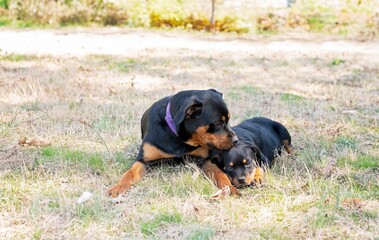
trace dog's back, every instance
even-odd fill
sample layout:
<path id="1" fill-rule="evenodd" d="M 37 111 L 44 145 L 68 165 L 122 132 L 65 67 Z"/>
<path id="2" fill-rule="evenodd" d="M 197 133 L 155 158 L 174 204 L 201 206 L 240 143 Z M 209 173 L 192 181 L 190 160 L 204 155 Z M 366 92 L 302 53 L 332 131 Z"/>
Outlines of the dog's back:
<path id="1" fill-rule="evenodd" d="M 267 118 L 261 117 L 256 117 L 244 121 L 236 126 L 232 128 L 237 135 L 240 140 L 251 143 L 258 147 L 263 154 L 269 159 L 271 165 L 275 155 L 274 156 L 276 149 L 278 154 L 281 154 L 281 150 L 283 146 L 288 153 L 292 153 L 291 142 L 291 137 L 287 129 L 280 123 Z"/>

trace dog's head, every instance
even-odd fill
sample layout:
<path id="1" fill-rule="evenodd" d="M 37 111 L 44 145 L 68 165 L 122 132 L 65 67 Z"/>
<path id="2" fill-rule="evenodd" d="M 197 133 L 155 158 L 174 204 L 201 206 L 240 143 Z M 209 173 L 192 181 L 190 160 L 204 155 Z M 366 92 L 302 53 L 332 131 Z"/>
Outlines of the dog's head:
<path id="1" fill-rule="evenodd" d="M 259 155 L 260 153 L 258 148 L 254 144 L 244 142 L 240 140 L 236 143 L 234 147 L 229 150 L 230 151 L 219 152 L 213 155 L 213 160 L 218 166 L 222 168 L 227 175 L 233 185 L 237 187 L 244 187 L 252 185 L 258 164 Z"/>
<path id="2" fill-rule="evenodd" d="M 237 137 L 230 127 L 229 122 L 230 114 L 220 92 L 212 89 L 208 90 L 193 90 L 180 92 L 172 97 L 173 114 L 173 119 L 180 138 L 186 143 L 192 146 L 207 146 L 212 149 L 219 150 L 227 150 L 233 147 L 234 143 L 237 141 Z"/>

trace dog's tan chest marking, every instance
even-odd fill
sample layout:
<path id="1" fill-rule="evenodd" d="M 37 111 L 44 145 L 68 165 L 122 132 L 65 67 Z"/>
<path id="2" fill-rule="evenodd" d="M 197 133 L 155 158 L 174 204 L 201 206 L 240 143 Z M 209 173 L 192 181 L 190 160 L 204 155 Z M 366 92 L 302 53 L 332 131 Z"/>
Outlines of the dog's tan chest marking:
<path id="1" fill-rule="evenodd" d="M 209 153 L 209 148 L 207 147 L 200 147 L 198 148 L 193 151 L 189 153 L 189 155 L 199 157 L 205 158 L 208 157 Z"/>
<path id="2" fill-rule="evenodd" d="M 186 142 L 186 143 L 192 146 L 206 146 L 206 133 L 209 127 L 210 126 L 206 125 L 198 128 L 196 132 L 191 136 L 193 137 Z"/>
<path id="3" fill-rule="evenodd" d="M 144 143 L 142 147 L 143 147 L 143 156 L 144 160 L 148 162 L 151 161 L 167 158 L 171 158 L 176 156 L 175 155 L 164 152 L 158 148 L 148 143 Z"/>

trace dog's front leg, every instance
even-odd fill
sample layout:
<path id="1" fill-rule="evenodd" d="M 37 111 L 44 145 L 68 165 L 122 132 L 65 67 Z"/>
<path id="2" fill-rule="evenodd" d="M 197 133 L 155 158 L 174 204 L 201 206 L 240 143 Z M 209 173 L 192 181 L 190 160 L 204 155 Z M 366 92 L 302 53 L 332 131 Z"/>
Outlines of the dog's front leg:
<path id="1" fill-rule="evenodd" d="M 131 185 L 137 183 L 142 177 L 146 175 L 147 171 L 147 164 L 149 164 L 160 159 L 165 159 L 175 157 L 175 155 L 167 153 L 150 143 L 146 141 L 144 141 L 140 148 L 139 153 L 136 161 L 132 165 L 130 169 L 124 173 L 118 183 L 108 190 L 108 194 L 112 196 L 112 197 L 116 197 L 121 194 L 125 192 L 129 189 Z"/>
<path id="2" fill-rule="evenodd" d="M 146 175 L 147 169 L 147 167 L 145 163 L 139 161 L 135 161 L 132 165 L 130 169 L 123 174 L 119 182 L 108 190 L 108 194 L 112 196 L 112 197 L 116 197 L 121 194 L 125 192 L 126 190 L 130 188 L 131 185 L 137 183 L 142 177 Z"/>
<path id="3" fill-rule="evenodd" d="M 234 187 L 229 179 L 226 174 L 226 173 L 219 169 L 217 165 L 212 163 L 209 159 L 203 165 L 202 169 L 207 177 L 220 189 L 221 189 L 226 186 L 228 186 L 230 190 L 232 195 L 240 195 L 239 191 Z"/>

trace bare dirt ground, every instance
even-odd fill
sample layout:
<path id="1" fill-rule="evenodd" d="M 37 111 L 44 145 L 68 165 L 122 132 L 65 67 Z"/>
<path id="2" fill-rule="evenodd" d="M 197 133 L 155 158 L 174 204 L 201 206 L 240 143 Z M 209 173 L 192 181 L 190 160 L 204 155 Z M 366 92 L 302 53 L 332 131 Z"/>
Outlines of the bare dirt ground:
<path id="1" fill-rule="evenodd" d="M 80 56 L 100 54 L 109 55 L 125 55 L 147 49 L 162 49 L 173 50 L 184 49 L 196 51 L 229 51 L 261 54 L 265 52 L 309 54 L 315 55 L 329 53 L 338 53 L 361 54 L 377 56 L 379 52 L 379 44 L 376 42 L 363 42 L 343 40 L 336 38 L 333 40 L 328 40 L 325 36 L 308 34 L 306 35 L 298 34 L 251 38 L 243 37 L 238 38 L 227 36 L 198 35 L 140 31 L 124 30 L 117 28 L 110 29 L 55 30 L 6 30 L 0 31 L 0 48 L 3 53 L 31 54 L 36 55 L 69 56 Z"/>
<path id="2" fill-rule="evenodd" d="M 99 29 L 27 30 L 0 29 L 0 238 L 5 239 L 142 239 L 337 239 L 376 239 L 379 235 L 379 141 L 379 43 L 350 41 L 337 37 L 313 35 L 244 36 L 182 33 L 105 28 Z M 283 123 L 290 131 L 297 154 L 293 156 L 282 156 L 265 176 L 265 187 L 258 189 L 244 189 L 240 198 L 227 198 L 212 202 L 209 198 L 216 190 L 212 184 L 193 169 L 186 167 L 161 167 L 152 171 L 126 194 L 114 200 L 105 195 L 106 189 L 116 182 L 135 157 L 140 141 L 140 116 L 156 100 L 184 89 L 202 89 L 215 88 L 224 93 L 224 98 L 232 115 L 231 126 L 253 116 L 265 116 Z M 52 143 L 47 147 L 27 146 L 22 138 L 32 138 L 37 136 Z M 83 203 L 76 202 L 84 191 L 92 192 L 92 197 Z"/>

